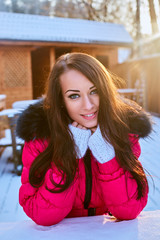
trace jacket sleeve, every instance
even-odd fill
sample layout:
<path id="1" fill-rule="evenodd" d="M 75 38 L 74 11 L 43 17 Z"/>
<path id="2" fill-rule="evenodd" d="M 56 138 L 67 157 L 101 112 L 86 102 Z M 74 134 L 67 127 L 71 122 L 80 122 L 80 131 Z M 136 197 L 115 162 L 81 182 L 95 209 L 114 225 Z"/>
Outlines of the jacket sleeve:
<path id="1" fill-rule="evenodd" d="M 145 187 L 144 185 L 145 191 L 145 195 L 141 199 L 137 200 L 137 184 L 130 173 L 130 172 L 123 170 L 118 163 L 115 157 L 107 163 L 101 164 L 97 162 L 98 166 L 98 172 L 99 172 L 98 176 L 99 182 L 101 186 L 103 198 L 106 206 L 107 206 L 109 212 L 113 215 L 120 220 L 127 220 L 136 218 L 146 205 L 148 196 L 148 186 L 147 181 Z M 140 146 L 137 138 L 132 135 L 130 139 L 133 144 L 133 148 L 132 148 L 134 153 L 137 158 L 140 156 Z"/>
<path id="2" fill-rule="evenodd" d="M 23 169 L 21 179 L 22 184 L 19 191 L 19 200 L 20 204 L 23 208 L 25 213 L 35 222 L 40 225 L 45 225 L 47 226 L 55 224 L 59 222 L 68 215 L 72 208 L 73 203 L 75 198 L 76 192 L 77 181 L 76 180 L 71 184 L 69 188 L 61 193 L 52 193 L 46 189 L 46 185 L 50 189 L 55 188 L 51 182 L 50 177 L 51 175 L 55 182 L 59 183 L 61 179 L 61 175 L 56 168 L 52 167 L 46 172 L 45 178 L 43 184 L 38 188 L 33 188 L 29 182 L 29 170 L 31 165 L 35 158 L 39 153 L 38 149 L 44 150 L 46 146 L 43 141 L 39 140 L 34 141 L 26 142 L 24 146 L 22 158 L 23 164 Z"/>

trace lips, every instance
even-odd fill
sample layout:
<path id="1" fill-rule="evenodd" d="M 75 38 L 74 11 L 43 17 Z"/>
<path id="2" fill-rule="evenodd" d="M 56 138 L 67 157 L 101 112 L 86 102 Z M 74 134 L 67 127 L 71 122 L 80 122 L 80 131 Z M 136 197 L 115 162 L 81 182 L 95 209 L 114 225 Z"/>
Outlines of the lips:
<path id="1" fill-rule="evenodd" d="M 92 113 L 83 115 L 81 115 L 84 119 L 89 120 L 91 120 L 95 118 L 97 114 L 97 112 Z"/>

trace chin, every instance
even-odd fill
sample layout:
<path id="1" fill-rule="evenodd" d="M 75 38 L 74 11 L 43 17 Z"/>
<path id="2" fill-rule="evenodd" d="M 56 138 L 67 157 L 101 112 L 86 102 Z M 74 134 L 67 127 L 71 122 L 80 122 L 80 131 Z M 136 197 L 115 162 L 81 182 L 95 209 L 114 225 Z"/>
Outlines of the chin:
<path id="1" fill-rule="evenodd" d="M 89 129 L 93 128 L 97 126 L 97 122 L 93 124 L 90 123 L 89 125 L 89 123 L 84 125 L 83 126 Z"/>

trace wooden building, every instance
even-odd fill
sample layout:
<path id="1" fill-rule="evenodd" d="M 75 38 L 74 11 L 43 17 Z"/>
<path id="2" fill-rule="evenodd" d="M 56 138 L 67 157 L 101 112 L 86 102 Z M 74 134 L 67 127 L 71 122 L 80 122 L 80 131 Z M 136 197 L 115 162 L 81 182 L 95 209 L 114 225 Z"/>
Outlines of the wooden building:
<path id="1" fill-rule="evenodd" d="M 21 100 L 34 99 L 41 97 L 44 92 L 47 79 L 50 71 L 56 60 L 61 54 L 69 52 L 83 52 L 91 54 L 102 62 L 106 67 L 110 69 L 118 63 L 118 50 L 121 48 L 129 48 L 132 43 L 131 37 L 122 25 L 110 23 L 105 23 L 79 19 L 53 18 L 45 16 L 1 12 L 0 17 L 0 94 L 7 94 L 6 103 L 7 107 L 11 107 L 13 102 Z"/>
<path id="2" fill-rule="evenodd" d="M 143 104 L 142 104 L 144 108 L 150 112 L 157 114 L 160 116 L 160 34 L 157 34 L 146 40 L 141 41 L 141 45 L 139 47 L 140 52 L 131 59 L 121 64 L 118 64 L 114 66 L 112 70 L 124 79 L 126 80 L 128 89 L 129 88 L 135 88 L 140 89 L 142 90 Z"/>

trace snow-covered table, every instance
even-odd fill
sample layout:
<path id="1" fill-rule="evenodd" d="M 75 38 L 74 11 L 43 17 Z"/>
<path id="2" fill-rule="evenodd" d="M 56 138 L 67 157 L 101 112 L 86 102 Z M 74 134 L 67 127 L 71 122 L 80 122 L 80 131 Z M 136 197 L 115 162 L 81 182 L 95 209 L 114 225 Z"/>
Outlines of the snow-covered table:
<path id="1" fill-rule="evenodd" d="M 0 112 L 0 131 L 7 129 L 9 129 L 9 134 L 3 136 L 0 140 L 0 147 L 3 147 L 12 146 L 13 152 L 13 159 L 12 159 L 14 162 L 14 171 L 19 174 L 19 172 L 17 168 L 18 166 L 19 160 L 21 157 L 22 146 L 24 145 L 24 141 L 16 136 L 15 132 L 16 130 L 17 120 L 22 110 L 14 109 L 5 109 L 1 111 Z"/>
<path id="2" fill-rule="evenodd" d="M 143 211 L 137 219 L 132 220 L 128 221 L 124 221 L 118 222 L 113 218 L 106 216 L 101 216 L 74 218 L 65 219 L 59 224 L 47 227 L 37 225 L 30 220 L 15 222 L 0 223 L 0 239 L 5 240 L 27 240 L 31 239 L 36 240 L 95 240 L 160 240 L 160 210 L 155 211 Z"/>
<path id="3" fill-rule="evenodd" d="M 32 100 L 27 100 L 17 101 L 12 104 L 12 108 L 15 109 L 19 109 L 23 110 L 27 108 L 28 106 L 36 103 L 40 101 L 40 99 L 34 99 Z"/>
<path id="4" fill-rule="evenodd" d="M 142 94 L 142 89 L 132 88 L 126 88 L 122 89 L 118 89 L 118 93 L 124 97 L 127 97 L 131 98 L 135 96 L 138 96 L 141 92 Z"/>

